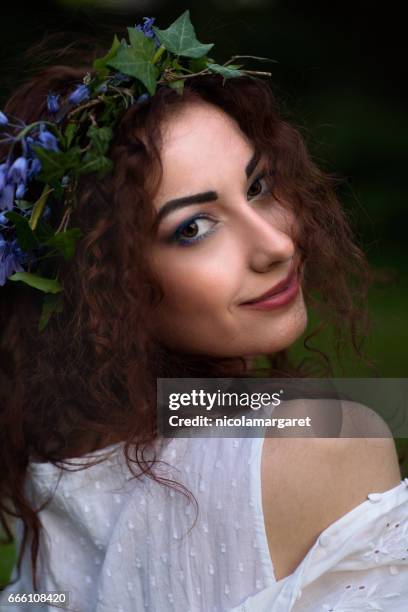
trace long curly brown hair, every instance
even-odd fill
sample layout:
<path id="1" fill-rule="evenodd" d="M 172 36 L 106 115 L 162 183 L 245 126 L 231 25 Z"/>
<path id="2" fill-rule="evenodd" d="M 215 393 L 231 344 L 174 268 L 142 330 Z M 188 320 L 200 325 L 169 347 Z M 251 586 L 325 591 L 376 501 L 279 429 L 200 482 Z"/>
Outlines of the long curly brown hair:
<path id="1" fill-rule="evenodd" d="M 299 128 L 285 117 L 268 83 L 249 77 L 226 80 L 214 74 L 186 80 L 184 95 L 162 86 L 148 103 L 131 106 L 119 121 L 109 153 L 115 169 L 101 181 L 90 175 L 81 178 L 73 224 L 84 232 L 74 259 L 61 267 L 64 307 L 62 312 L 54 315 L 41 335 L 37 331 L 42 295 L 18 283 L 8 283 L 1 290 L 3 297 L 0 314 L 0 466 L 0 518 L 10 541 L 13 537 L 6 520 L 8 515 L 23 519 L 24 535 L 17 563 L 19 573 L 24 549 L 30 533 L 33 583 L 36 590 L 36 567 L 41 525 L 39 510 L 30 505 L 24 486 L 29 458 L 50 462 L 69 470 L 69 458 L 77 456 L 86 443 L 89 452 L 118 439 L 125 442 L 124 453 L 129 469 L 135 477 L 145 474 L 159 483 L 175 487 L 185 495 L 194 497 L 183 485 L 158 476 L 153 469 L 156 459 L 146 462 L 144 454 L 156 441 L 156 378 L 162 377 L 259 376 L 260 370 L 249 370 L 243 359 L 222 359 L 174 353 L 154 339 L 150 310 L 162 297 L 161 289 L 150 273 L 146 253 L 153 218 L 152 197 L 161 180 L 160 131 L 163 120 L 182 106 L 198 99 L 215 105 L 236 120 L 257 151 L 266 154 L 273 169 L 275 197 L 282 196 L 294 209 L 300 229 L 295 239 L 303 271 L 303 292 L 306 304 L 318 312 L 319 328 L 311 332 L 304 341 L 305 349 L 317 351 L 309 341 L 323 325 L 332 325 L 337 337 L 337 350 L 347 341 L 362 359 L 362 343 L 370 322 L 365 304 L 371 276 L 365 256 L 355 241 L 346 216 L 336 196 L 337 177 L 319 169 L 308 152 Z M 92 73 L 91 62 L 46 66 L 17 88 L 4 106 L 4 112 L 30 122 L 47 117 L 46 98 L 49 91 L 64 94 L 82 81 L 86 73 Z M 269 376 L 309 376 L 304 366 L 291 363 L 286 350 L 264 358 L 264 372 Z M 331 373 L 328 357 L 319 372 L 322 376 Z M 136 463 L 141 470 L 136 474 L 131 467 Z M 83 468 L 96 464 L 90 460 Z"/>

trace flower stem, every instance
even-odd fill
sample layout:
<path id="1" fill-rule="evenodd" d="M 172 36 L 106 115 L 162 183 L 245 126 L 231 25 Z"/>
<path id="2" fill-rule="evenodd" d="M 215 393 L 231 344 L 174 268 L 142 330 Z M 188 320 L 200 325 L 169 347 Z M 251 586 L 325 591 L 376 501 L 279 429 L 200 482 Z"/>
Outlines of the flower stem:
<path id="1" fill-rule="evenodd" d="M 157 50 L 154 56 L 153 55 L 152 63 L 155 64 L 156 64 L 164 52 L 165 50 L 165 48 L 162 44 Z"/>

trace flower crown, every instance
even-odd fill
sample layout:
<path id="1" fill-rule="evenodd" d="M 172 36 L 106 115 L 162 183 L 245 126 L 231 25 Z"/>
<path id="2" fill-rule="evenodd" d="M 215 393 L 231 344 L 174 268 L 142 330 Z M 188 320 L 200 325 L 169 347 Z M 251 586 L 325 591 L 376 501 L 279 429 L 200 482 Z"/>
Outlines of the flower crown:
<path id="1" fill-rule="evenodd" d="M 185 81 L 198 75 L 219 74 L 224 80 L 248 75 L 271 76 L 269 72 L 245 70 L 234 61 L 246 58 L 269 61 L 275 60 L 253 56 L 234 56 L 222 66 L 206 55 L 214 45 L 199 43 L 187 10 L 166 29 L 161 30 L 153 25 L 155 18 L 143 17 L 143 24 L 128 28 L 129 42 L 116 36 L 108 53 L 93 62 L 93 77 L 89 72 L 74 90 L 64 97 L 49 91 L 46 102 L 49 120 L 42 120 L 29 124 L 0 112 L 0 143 L 9 145 L 7 154 L 0 164 L 0 287 L 8 281 L 20 281 L 44 293 L 42 311 L 39 323 L 39 331 L 43 331 L 53 311 L 62 311 L 62 287 L 58 278 L 58 263 L 73 258 L 77 242 L 82 234 L 79 228 L 69 227 L 70 215 L 76 204 L 76 187 L 81 174 L 96 173 L 98 179 L 112 170 L 112 162 L 107 155 L 114 128 L 123 113 L 132 105 L 145 103 L 161 86 L 170 87 L 182 95 Z"/>

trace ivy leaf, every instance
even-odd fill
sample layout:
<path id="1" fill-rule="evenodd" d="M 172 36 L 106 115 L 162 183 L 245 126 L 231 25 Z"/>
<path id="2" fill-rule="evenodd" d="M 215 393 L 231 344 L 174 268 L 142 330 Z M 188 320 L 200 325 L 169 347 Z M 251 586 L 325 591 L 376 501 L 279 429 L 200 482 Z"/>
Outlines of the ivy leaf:
<path id="1" fill-rule="evenodd" d="M 214 60 L 212 60 L 206 56 L 204 56 L 200 58 L 193 58 L 189 60 L 189 69 L 194 73 L 200 72 L 208 67 L 208 63 L 210 63 Z"/>
<path id="2" fill-rule="evenodd" d="M 213 43 L 209 44 L 201 44 L 196 37 L 195 31 L 190 19 L 188 8 L 182 15 L 165 30 L 161 30 L 153 26 L 152 28 L 159 40 L 165 47 L 169 51 L 177 55 L 194 58 L 199 58 L 205 55 L 214 45 Z"/>
<path id="3" fill-rule="evenodd" d="M 68 171 L 80 167 L 81 163 L 81 152 L 79 147 L 74 147 L 65 152 L 61 151 L 57 152 L 37 146 L 31 146 L 42 165 L 42 170 L 38 177 L 42 181 L 54 185 Z"/>
<path id="4" fill-rule="evenodd" d="M 128 47 L 120 46 L 115 57 L 107 62 L 107 65 L 127 75 L 129 75 L 139 80 L 144 84 L 150 95 L 154 95 L 156 88 L 156 83 L 159 72 L 152 62 L 153 57 L 155 53 L 155 43 L 141 32 L 133 28 L 128 28 L 131 45 Z"/>
<path id="5" fill-rule="evenodd" d="M 39 323 L 38 329 L 41 333 L 46 326 L 53 312 L 62 312 L 63 308 L 62 298 L 61 294 L 47 294 L 44 296 L 42 310 Z"/>
<path id="6" fill-rule="evenodd" d="M 177 79 L 179 80 L 171 81 L 167 85 L 171 88 L 175 90 L 181 95 L 182 95 L 184 88 L 184 79 Z"/>
<path id="7" fill-rule="evenodd" d="M 106 126 L 100 128 L 93 125 L 88 128 L 87 134 L 94 148 L 99 153 L 103 155 L 106 152 L 113 137 L 113 132 L 111 128 Z"/>
<path id="8" fill-rule="evenodd" d="M 104 174 L 105 174 L 111 170 L 113 166 L 113 162 L 108 158 L 95 152 L 89 151 L 84 155 L 82 166 L 78 170 L 78 174 L 84 174 L 94 172 L 98 172 L 98 178 L 102 178 Z"/>
<path id="9" fill-rule="evenodd" d="M 127 27 L 129 37 L 130 47 L 134 49 L 148 61 L 152 60 L 156 53 L 156 46 L 152 38 L 147 37 L 144 33 L 139 30 L 135 28 Z"/>
<path id="10" fill-rule="evenodd" d="M 221 75 L 225 78 L 232 78 L 239 77 L 243 76 L 243 72 L 235 68 L 228 67 L 213 63 L 206 65 L 210 71 Z"/>
<path id="11" fill-rule="evenodd" d="M 112 45 L 108 53 L 104 57 L 95 59 L 93 63 L 93 68 L 98 74 L 102 79 L 109 75 L 109 70 L 107 67 L 108 62 L 113 59 L 116 55 L 118 51 L 121 46 L 121 44 L 118 38 L 115 33 Z"/>
<path id="12" fill-rule="evenodd" d="M 47 240 L 44 244 L 51 246 L 57 249 L 63 256 L 65 260 L 73 259 L 74 254 L 77 240 L 83 235 L 79 228 L 72 228 L 72 229 L 62 232 L 56 234 Z"/>
<path id="13" fill-rule="evenodd" d="M 46 293 L 58 293 L 62 291 L 62 287 L 58 281 L 54 279 L 45 278 L 35 274 L 26 272 L 17 272 L 8 278 L 11 280 L 16 281 L 22 281 L 30 286 L 40 290 Z"/>
<path id="14" fill-rule="evenodd" d="M 39 247 L 39 243 L 37 239 L 26 218 L 14 211 L 9 211 L 4 215 L 14 224 L 16 231 L 18 245 L 25 251 L 29 251 Z"/>

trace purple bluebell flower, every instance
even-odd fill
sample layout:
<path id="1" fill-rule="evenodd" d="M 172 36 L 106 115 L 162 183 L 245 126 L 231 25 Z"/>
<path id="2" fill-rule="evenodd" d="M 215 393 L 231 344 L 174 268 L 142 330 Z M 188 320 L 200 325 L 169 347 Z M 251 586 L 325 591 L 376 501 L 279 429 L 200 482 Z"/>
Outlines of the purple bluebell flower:
<path id="1" fill-rule="evenodd" d="M 2 213 L 0 213 L 0 225 L 2 226 L 6 226 L 9 222 L 8 218 Z"/>
<path id="2" fill-rule="evenodd" d="M 12 210 L 14 202 L 15 190 L 15 185 L 7 183 L 3 189 L 0 194 L 0 210 Z"/>
<path id="3" fill-rule="evenodd" d="M 50 132 L 48 130 L 42 129 L 39 136 L 39 140 L 41 144 L 45 149 L 57 152 L 60 150 L 58 146 L 58 139 Z"/>
<path id="4" fill-rule="evenodd" d="M 20 199 L 24 197 L 26 190 L 26 185 L 23 183 L 21 183 L 17 186 L 15 198 Z"/>
<path id="5" fill-rule="evenodd" d="M 126 81 L 129 81 L 130 77 L 121 72 L 117 72 L 112 79 L 112 83 L 115 84 L 120 84 Z"/>
<path id="6" fill-rule="evenodd" d="M 136 103 L 141 104 L 145 103 L 146 102 L 150 99 L 150 95 L 146 93 L 143 93 L 137 98 Z"/>
<path id="7" fill-rule="evenodd" d="M 31 145 L 36 145 L 38 144 L 36 140 L 32 137 L 31 136 L 27 136 L 26 139 L 25 139 L 29 149 L 30 149 Z"/>
<path id="8" fill-rule="evenodd" d="M 144 21 L 143 25 L 140 24 L 135 26 L 137 30 L 141 31 L 144 35 L 150 38 L 154 38 L 154 32 L 152 29 L 153 24 L 155 20 L 155 18 L 143 17 L 143 21 Z"/>
<path id="9" fill-rule="evenodd" d="M 27 177 L 27 172 L 28 166 L 26 157 L 20 156 L 14 161 L 9 170 L 7 180 L 15 183 L 16 184 L 22 182 L 26 183 Z"/>
<path id="10" fill-rule="evenodd" d="M 81 84 L 72 92 L 68 98 L 68 101 L 73 104 L 79 104 L 89 99 L 90 97 L 90 92 L 88 86 L 84 84 Z"/>
<path id="11" fill-rule="evenodd" d="M 7 163 L 4 163 L 0 165 L 0 193 L 3 190 L 7 182 L 7 177 L 9 166 Z"/>
<path id="12" fill-rule="evenodd" d="M 37 140 L 31 136 L 27 136 L 25 139 L 27 147 L 27 150 L 26 157 L 29 163 L 33 158 L 35 158 L 36 154 L 33 149 L 32 147 L 35 146 L 40 146 L 45 148 L 43 143 L 39 140 Z"/>
<path id="13" fill-rule="evenodd" d="M 29 161 L 28 176 L 28 180 L 35 176 L 41 172 L 42 166 L 40 160 L 37 158 L 31 158 Z"/>
<path id="14" fill-rule="evenodd" d="M 6 115 L 1 111 L 0 112 L 0 125 L 7 125 L 8 123 L 8 119 Z"/>
<path id="15" fill-rule="evenodd" d="M 57 113 L 60 107 L 59 101 L 60 95 L 58 94 L 49 93 L 47 97 L 47 105 L 48 111 L 52 114 L 53 114 Z"/>
<path id="16" fill-rule="evenodd" d="M 152 28 L 153 24 L 154 24 L 155 18 L 153 17 L 143 17 L 143 21 L 144 21 L 143 25 L 140 24 L 135 26 L 136 29 L 141 32 L 147 37 L 153 39 L 157 47 L 161 44 L 155 33 Z"/>
<path id="17" fill-rule="evenodd" d="M 107 91 L 108 87 L 106 82 L 103 83 L 97 87 L 96 91 L 99 93 L 105 93 Z"/>
<path id="18" fill-rule="evenodd" d="M 0 286 L 4 285 L 9 277 L 16 272 L 24 272 L 24 269 L 21 264 L 24 258 L 22 251 L 18 246 L 15 238 L 13 241 L 7 241 L 0 235 Z"/>

